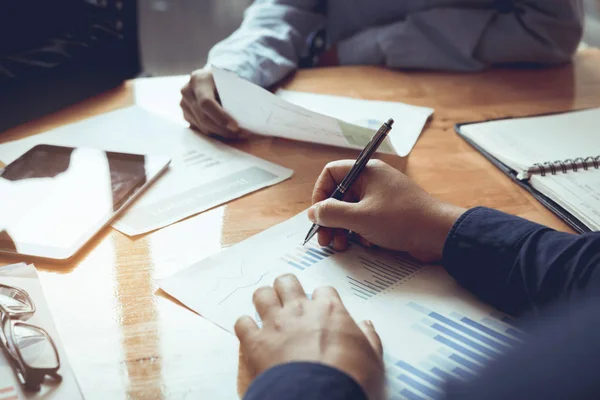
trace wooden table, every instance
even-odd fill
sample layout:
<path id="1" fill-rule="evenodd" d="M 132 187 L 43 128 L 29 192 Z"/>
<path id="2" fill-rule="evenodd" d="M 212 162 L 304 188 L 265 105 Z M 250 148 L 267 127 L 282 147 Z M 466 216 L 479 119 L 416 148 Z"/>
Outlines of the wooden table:
<path id="1" fill-rule="evenodd" d="M 104 230 L 73 263 L 65 266 L 37 263 L 43 286 L 71 363 L 86 398 L 111 399 L 130 398 L 193 398 L 218 399 L 235 398 L 238 357 L 237 342 L 235 338 L 157 291 L 156 279 L 173 273 L 193 262 L 234 244 L 292 216 L 309 206 L 312 184 L 327 161 L 355 156 L 357 152 L 267 138 L 255 138 L 236 147 L 295 170 L 295 175 L 286 182 L 247 196 L 134 240 L 110 228 Z M 546 70 L 497 70 L 471 75 L 440 73 L 404 73 L 369 67 L 343 67 L 299 72 L 285 87 L 289 89 L 370 99 L 401 101 L 435 108 L 435 113 L 408 159 L 385 156 L 385 160 L 402 170 L 439 198 L 467 207 L 482 205 L 494 207 L 564 231 L 569 228 L 490 164 L 453 132 L 455 122 L 578 109 L 600 105 L 600 50 L 588 50 L 579 54 L 572 65 Z M 170 118 L 183 122 L 178 107 L 178 91 L 183 78 L 140 79 L 52 115 L 5 132 L 0 138 L 4 142 L 40 132 L 87 117 L 136 103 L 149 107 Z M 0 259 L 1 266 L 11 260 Z"/>

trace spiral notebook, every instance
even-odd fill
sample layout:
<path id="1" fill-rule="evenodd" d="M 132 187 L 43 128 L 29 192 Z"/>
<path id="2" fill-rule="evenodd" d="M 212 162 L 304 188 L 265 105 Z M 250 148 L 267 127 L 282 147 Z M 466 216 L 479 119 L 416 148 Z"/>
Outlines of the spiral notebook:
<path id="1" fill-rule="evenodd" d="M 532 195 L 576 230 L 580 232 L 600 231 L 600 108 L 566 113 L 461 124 L 456 125 L 456 132 L 517 183 L 529 191 Z"/>

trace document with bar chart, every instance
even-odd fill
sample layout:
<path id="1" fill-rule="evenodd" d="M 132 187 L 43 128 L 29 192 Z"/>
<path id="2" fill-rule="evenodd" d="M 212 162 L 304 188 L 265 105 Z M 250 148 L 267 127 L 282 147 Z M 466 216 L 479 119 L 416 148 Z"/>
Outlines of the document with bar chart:
<path id="1" fill-rule="evenodd" d="M 346 252 L 338 252 L 329 247 L 320 247 L 315 239 L 305 246 L 300 245 L 310 225 L 305 212 L 212 257 L 199 262 L 166 279 L 158 281 L 161 288 L 201 315 L 231 332 L 238 317 L 244 314 L 257 317 L 252 302 L 252 293 L 259 287 L 272 284 L 277 275 L 290 272 L 296 274 L 309 296 L 316 287 L 330 285 L 337 289 L 345 305 L 355 320 L 369 319 L 373 322 L 384 343 L 388 399 L 436 399 L 442 396 L 445 383 L 448 379 L 467 380 L 473 377 L 489 362 L 524 339 L 524 333 L 516 327 L 512 319 L 481 303 L 463 289 L 439 266 L 423 265 L 407 256 L 378 249 L 369 249 L 353 243 Z"/>

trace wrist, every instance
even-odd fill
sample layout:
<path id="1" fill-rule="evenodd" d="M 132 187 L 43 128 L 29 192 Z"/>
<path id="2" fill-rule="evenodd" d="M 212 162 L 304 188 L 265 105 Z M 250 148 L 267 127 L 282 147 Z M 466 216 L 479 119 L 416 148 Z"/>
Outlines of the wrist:
<path id="1" fill-rule="evenodd" d="M 445 243 L 449 233 L 454 225 L 461 215 L 465 213 L 466 209 L 446 203 L 437 201 L 428 208 L 419 229 L 420 234 L 415 238 L 414 249 L 410 254 L 425 262 L 436 262 L 441 260 Z"/>

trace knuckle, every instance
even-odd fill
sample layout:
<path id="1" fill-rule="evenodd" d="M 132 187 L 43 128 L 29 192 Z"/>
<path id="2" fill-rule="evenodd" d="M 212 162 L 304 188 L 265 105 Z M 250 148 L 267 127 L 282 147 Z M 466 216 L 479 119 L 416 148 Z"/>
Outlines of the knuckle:
<path id="1" fill-rule="evenodd" d="M 180 93 L 185 96 L 185 95 L 189 94 L 190 90 L 190 82 L 188 82 L 180 89 Z"/>
<path id="2" fill-rule="evenodd" d="M 386 166 L 388 165 L 384 162 L 378 159 L 371 159 L 369 162 L 369 164 L 373 167 L 377 168 L 381 168 Z"/>
<path id="3" fill-rule="evenodd" d="M 336 311 L 338 305 L 337 304 L 335 301 L 329 298 L 325 298 L 322 302 L 322 306 L 324 311 L 329 314 L 334 313 L 332 312 Z"/>
<path id="4" fill-rule="evenodd" d="M 199 97 L 197 101 L 198 101 L 199 106 L 204 109 L 205 108 L 209 107 L 209 103 L 210 104 L 212 100 L 209 98 L 205 96 L 200 96 L 202 97 Z"/>
<path id="5" fill-rule="evenodd" d="M 286 304 L 286 308 L 290 308 L 289 309 L 292 314 L 293 315 L 298 316 L 303 314 L 304 310 L 304 305 L 303 301 L 299 300 L 293 300 Z"/>
<path id="6" fill-rule="evenodd" d="M 337 161 L 332 161 L 327 163 L 325 167 L 325 170 L 329 170 L 344 166 L 348 164 L 349 160 L 335 160 Z"/>
<path id="7" fill-rule="evenodd" d="M 338 292 L 337 291 L 333 286 L 327 285 L 328 286 L 324 286 L 320 289 L 324 291 L 324 292 L 328 292 L 333 293 L 337 295 Z"/>

